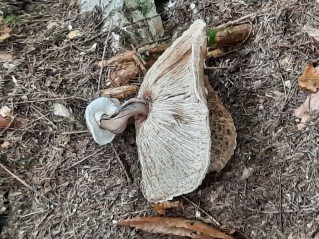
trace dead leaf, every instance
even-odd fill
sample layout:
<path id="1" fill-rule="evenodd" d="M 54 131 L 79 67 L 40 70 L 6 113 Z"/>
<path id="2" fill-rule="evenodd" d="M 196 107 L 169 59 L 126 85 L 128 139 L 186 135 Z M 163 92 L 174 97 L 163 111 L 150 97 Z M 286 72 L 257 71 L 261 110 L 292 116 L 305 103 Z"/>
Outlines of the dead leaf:
<path id="1" fill-rule="evenodd" d="M 6 128 L 11 126 L 13 122 L 13 119 L 2 117 L 4 116 L 0 116 L 0 128 Z"/>
<path id="2" fill-rule="evenodd" d="M 301 131 L 302 130 L 305 128 L 306 124 L 311 118 L 311 113 L 316 110 L 319 110 L 319 92 L 316 92 L 318 93 L 308 95 L 304 103 L 301 105 L 296 109 L 295 108 L 294 115 L 295 117 L 300 118 L 300 122 L 297 126 L 297 129 Z"/>
<path id="3" fill-rule="evenodd" d="M 165 211 L 165 209 L 177 208 L 178 207 L 182 204 L 181 203 L 180 201 L 169 202 L 171 201 L 164 201 L 166 202 L 162 202 L 154 205 L 154 209 L 161 215 L 163 215 Z"/>
<path id="4" fill-rule="evenodd" d="M 302 88 L 307 90 L 313 93 L 317 92 L 317 90 L 319 87 L 319 66 L 316 66 L 318 65 L 311 62 L 309 63 L 308 63 L 304 70 L 302 74 L 299 78 L 298 81 L 298 85 Z"/>
<path id="5" fill-rule="evenodd" d="M 21 127 L 27 124 L 28 122 L 28 120 L 20 118 L 17 118 L 11 115 L 11 113 L 7 114 L 9 115 L 8 117 L 4 117 L 0 115 L 0 128 L 16 128 Z"/>
<path id="6" fill-rule="evenodd" d="M 5 141 L 1 144 L 1 148 L 6 148 L 10 146 L 10 142 L 9 141 Z"/>
<path id="7" fill-rule="evenodd" d="M 8 115 L 11 111 L 11 109 L 7 106 L 3 106 L 0 110 L 0 115 L 3 117 L 7 117 Z"/>
<path id="8" fill-rule="evenodd" d="M 112 98 L 123 99 L 129 96 L 130 95 L 138 92 L 139 87 L 135 85 L 124 85 L 126 86 L 122 86 L 114 88 L 105 89 L 100 91 L 101 96 L 108 96 Z"/>
<path id="9" fill-rule="evenodd" d="M 8 33 L 6 33 L 0 36 L 0 43 L 4 42 L 4 41 L 10 37 L 10 34 Z"/>
<path id="10" fill-rule="evenodd" d="M 200 221 L 193 220 L 181 218 L 159 217 L 138 217 L 129 219 L 114 223 L 117 225 L 128 226 L 147 231 L 152 233 L 171 234 L 179 236 L 184 236 L 192 238 L 201 239 L 211 239 L 215 238 L 228 239 L 234 239 L 233 237 L 226 234 L 217 229 L 214 228 Z"/>
<path id="11" fill-rule="evenodd" d="M 79 30 L 74 30 L 70 32 L 69 32 L 67 36 L 69 39 L 73 39 L 82 35 L 81 31 Z"/>

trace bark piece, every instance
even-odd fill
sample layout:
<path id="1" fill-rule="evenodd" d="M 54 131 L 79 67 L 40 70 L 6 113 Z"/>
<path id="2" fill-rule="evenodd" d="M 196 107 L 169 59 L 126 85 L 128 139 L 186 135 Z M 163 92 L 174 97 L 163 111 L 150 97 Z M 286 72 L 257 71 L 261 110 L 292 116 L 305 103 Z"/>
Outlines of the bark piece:
<path id="1" fill-rule="evenodd" d="M 120 99 L 124 99 L 129 96 L 138 92 L 139 87 L 135 85 L 125 85 L 127 86 L 122 86 L 114 88 L 105 89 L 100 91 L 102 97 L 103 96 L 107 96 L 112 98 L 116 98 L 120 100 Z"/>
<path id="2" fill-rule="evenodd" d="M 233 46 L 244 41 L 248 36 L 252 30 L 252 26 L 249 24 L 242 24 L 240 25 L 234 26 L 221 29 L 216 29 L 208 30 L 208 42 L 209 40 L 208 46 L 210 47 L 219 48 L 217 47 Z"/>

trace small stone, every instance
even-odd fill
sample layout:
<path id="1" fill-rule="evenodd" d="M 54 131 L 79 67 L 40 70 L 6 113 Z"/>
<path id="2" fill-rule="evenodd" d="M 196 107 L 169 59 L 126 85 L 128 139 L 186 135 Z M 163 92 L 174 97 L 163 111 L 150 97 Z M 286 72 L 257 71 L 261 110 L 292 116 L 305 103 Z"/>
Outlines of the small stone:
<path id="1" fill-rule="evenodd" d="M 252 174 L 254 171 L 254 169 L 250 167 L 249 168 L 245 167 L 243 170 L 242 174 L 241 179 L 245 180 L 249 178 Z"/>
<path id="2" fill-rule="evenodd" d="M 196 218 L 200 218 L 201 217 L 201 213 L 197 210 L 196 209 L 195 216 Z"/>
<path id="3" fill-rule="evenodd" d="M 292 85 L 290 80 L 286 80 L 284 83 L 285 87 L 288 87 L 286 88 L 291 89 Z"/>

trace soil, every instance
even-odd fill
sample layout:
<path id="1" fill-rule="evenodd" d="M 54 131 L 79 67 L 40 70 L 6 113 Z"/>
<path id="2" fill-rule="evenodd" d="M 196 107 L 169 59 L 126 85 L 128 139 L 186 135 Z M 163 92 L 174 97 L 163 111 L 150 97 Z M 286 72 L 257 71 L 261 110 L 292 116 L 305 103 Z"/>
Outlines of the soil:
<path id="1" fill-rule="evenodd" d="M 141 174 L 137 154 L 134 126 L 130 126 L 123 134 L 117 136 L 111 145 L 98 146 L 87 131 L 84 115 L 86 105 L 98 96 L 98 87 L 107 88 L 108 68 L 101 70 L 95 63 L 102 59 L 105 44 L 105 59 L 112 57 L 108 33 L 101 30 L 102 15 L 98 9 L 92 13 L 80 14 L 74 1 L 37 1 L 19 14 L 19 21 L 10 22 L 8 26 L 12 29 L 12 37 L 0 45 L 0 57 L 4 52 L 13 56 L 11 69 L 2 61 L 0 65 L 1 107 L 5 105 L 11 108 L 15 116 L 28 120 L 28 124 L 21 128 L 0 130 L 0 144 L 6 141 L 11 145 L 0 149 L 0 161 L 10 172 L 0 169 L 0 192 L 3 198 L 0 222 L 1 238 L 9 239 L 24 238 L 175 238 L 179 237 L 154 234 L 128 228 L 114 226 L 113 221 L 140 215 L 157 215 L 152 205 L 145 200 L 139 186 Z M 248 1 L 236 1 L 196 2 L 199 11 L 196 15 L 190 8 L 191 1 L 181 1 L 172 8 L 165 7 L 161 13 L 167 36 L 185 30 L 195 19 L 202 18 L 212 27 L 247 16 L 237 23 L 250 22 L 253 26 L 253 31 L 249 39 L 238 50 L 209 61 L 207 65 L 221 68 L 209 73 L 210 81 L 233 116 L 238 134 L 236 151 L 227 167 L 218 174 L 209 174 L 199 188 L 192 193 L 176 198 L 183 202 L 183 207 L 166 211 L 166 215 L 198 219 L 221 228 L 233 228 L 251 238 L 316 238 L 319 221 L 319 179 L 317 113 L 313 114 L 311 121 L 303 131 L 298 131 L 293 111 L 304 101 L 308 93 L 299 89 L 296 83 L 307 62 L 318 57 L 318 42 L 302 29 L 306 24 L 317 28 L 319 21 L 319 4 L 315 1 Z M 54 116 L 53 103 L 59 103 L 69 108 L 76 120 Z M 67 39 L 70 26 L 81 31 L 83 36 L 73 39 Z M 88 52 L 95 42 L 97 48 Z"/>

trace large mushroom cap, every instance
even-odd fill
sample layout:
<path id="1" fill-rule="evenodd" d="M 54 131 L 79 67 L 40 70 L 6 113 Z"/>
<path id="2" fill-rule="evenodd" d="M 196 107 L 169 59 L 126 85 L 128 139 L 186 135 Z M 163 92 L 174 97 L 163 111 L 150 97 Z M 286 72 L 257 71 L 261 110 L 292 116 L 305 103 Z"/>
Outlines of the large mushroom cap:
<path id="1" fill-rule="evenodd" d="M 138 98 L 149 102 L 149 111 L 146 121 L 136 121 L 136 126 L 138 153 L 142 171 L 142 190 L 148 201 L 155 202 L 170 200 L 174 197 L 191 192 L 200 185 L 207 172 L 210 161 L 210 155 L 211 139 L 209 123 L 209 114 L 205 92 L 203 73 L 204 61 L 206 54 L 206 24 L 201 20 L 196 20 L 158 59 L 147 73 L 139 91 Z"/>

